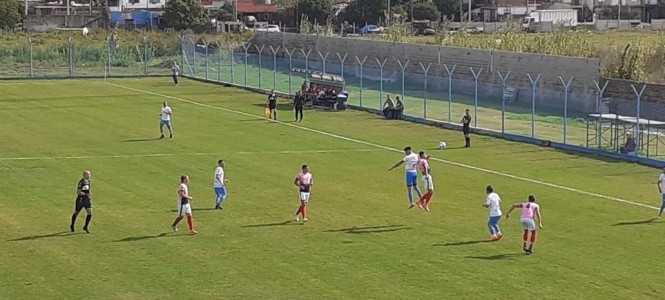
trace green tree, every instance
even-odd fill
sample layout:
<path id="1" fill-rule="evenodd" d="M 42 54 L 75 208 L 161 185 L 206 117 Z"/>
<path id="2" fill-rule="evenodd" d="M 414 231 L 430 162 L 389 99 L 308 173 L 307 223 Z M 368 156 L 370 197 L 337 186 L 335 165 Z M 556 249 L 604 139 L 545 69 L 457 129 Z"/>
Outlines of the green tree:
<path id="1" fill-rule="evenodd" d="M 451 16 L 453 17 L 459 15 L 459 0 L 435 0 L 433 1 L 440 13 L 445 16 Z"/>
<path id="2" fill-rule="evenodd" d="M 349 23 L 354 23 L 361 28 L 365 23 L 370 24 L 377 24 L 383 19 L 385 14 L 384 12 L 387 7 L 387 0 L 357 0 L 349 4 L 340 14 L 340 21 L 345 21 Z"/>
<path id="3" fill-rule="evenodd" d="M 416 3 L 413 7 L 413 13 L 412 20 L 427 20 L 434 21 L 439 20 L 441 15 L 435 4 L 430 2 L 425 2 L 423 3 Z"/>
<path id="4" fill-rule="evenodd" d="M 333 8 L 331 1 L 313 0 L 299 0 L 297 3 L 297 10 L 300 16 L 305 15 L 307 16 L 309 20 L 316 24 L 323 25 L 327 22 L 332 13 Z"/>
<path id="5" fill-rule="evenodd" d="M 15 28 L 16 24 L 20 22 L 22 18 L 21 7 L 21 3 L 17 0 L 0 0 L 0 30 L 12 30 Z"/>
<path id="6" fill-rule="evenodd" d="M 166 5 L 163 19 L 167 27 L 173 28 L 179 30 L 189 29 L 206 24 L 209 22 L 208 11 L 201 5 L 200 0 L 169 0 Z"/>
<path id="7" fill-rule="evenodd" d="M 236 17 L 234 15 L 234 9 L 233 5 L 225 4 L 226 5 L 222 6 L 216 14 L 216 17 L 218 21 L 236 21 Z"/>

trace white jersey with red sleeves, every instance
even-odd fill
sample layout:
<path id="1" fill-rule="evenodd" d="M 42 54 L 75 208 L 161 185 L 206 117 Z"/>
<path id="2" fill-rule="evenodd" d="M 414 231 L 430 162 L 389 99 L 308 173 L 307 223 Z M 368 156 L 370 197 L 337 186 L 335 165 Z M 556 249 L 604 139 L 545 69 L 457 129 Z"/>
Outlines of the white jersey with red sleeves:
<path id="1" fill-rule="evenodd" d="M 182 199 L 183 200 L 180 195 L 180 192 L 183 191 L 182 195 L 187 196 L 189 196 L 188 190 L 188 186 L 184 183 L 181 183 L 178 189 L 178 203 L 181 203 Z M 187 199 L 186 203 L 190 202 Z"/>
<path id="2" fill-rule="evenodd" d="M 301 172 L 297 174 L 296 178 L 300 186 L 301 193 L 302 192 L 308 192 L 310 191 L 310 187 L 313 183 L 313 178 L 311 173 L 305 173 Z"/>
<path id="3" fill-rule="evenodd" d="M 427 159 L 419 159 L 418 162 L 418 168 L 424 175 L 425 173 L 429 174 L 431 170 Z"/>
<path id="4" fill-rule="evenodd" d="M 538 204 L 534 202 L 525 202 L 521 204 L 522 206 L 522 211 L 521 218 L 525 218 L 532 219 L 536 216 L 536 211 L 540 209 Z"/>

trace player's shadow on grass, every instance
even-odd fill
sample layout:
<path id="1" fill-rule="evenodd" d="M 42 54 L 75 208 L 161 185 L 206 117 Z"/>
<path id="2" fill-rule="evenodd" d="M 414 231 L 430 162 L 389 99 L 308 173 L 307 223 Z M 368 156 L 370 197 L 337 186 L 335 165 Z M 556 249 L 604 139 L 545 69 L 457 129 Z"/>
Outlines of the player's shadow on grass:
<path id="1" fill-rule="evenodd" d="M 290 225 L 301 225 L 305 223 L 300 223 L 289 221 L 285 221 L 283 222 L 271 223 L 259 224 L 245 225 L 240 227 L 246 228 L 265 227 L 281 226 Z"/>
<path id="2" fill-rule="evenodd" d="M 650 219 L 637 221 L 633 221 L 621 222 L 613 224 L 612 226 L 616 226 L 635 225 L 649 225 L 656 224 L 654 221 L 658 220 L 658 218 L 652 218 Z"/>
<path id="3" fill-rule="evenodd" d="M 214 208 L 193 208 L 190 210 L 195 211 L 211 211 L 216 209 Z M 179 211 L 175 209 L 171 209 L 173 210 L 168 210 L 167 212 L 175 213 Z"/>
<path id="4" fill-rule="evenodd" d="M 60 231 L 62 232 L 50 233 L 52 234 L 37 235 L 33 235 L 7 240 L 10 241 L 24 241 L 40 239 L 47 238 L 66 237 L 78 234 L 81 234 L 81 232 L 74 232 L 74 233 L 67 231 Z"/>
<path id="5" fill-rule="evenodd" d="M 502 254 L 487 256 L 466 256 L 465 258 L 481 260 L 511 260 L 517 257 L 527 256 L 526 255 L 525 253 L 511 253 L 509 254 Z"/>
<path id="6" fill-rule="evenodd" d="M 154 138 L 150 138 L 132 139 L 128 139 L 122 140 L 119 142 L 146 142 L 160 140 L 159 136 Z"/>
<path id="7" fill-rule="evenodd" d="M 440 246 L 444 247 L 453 246 L 461 246 L 477 244 L 484 243 L 488 243 L 492 241 L 490 240 L 472 240 L 468 241 L 464 241 L 451 243 L 433 244 L 432 246 Z"/>
<path id="8" fill-rule="evenodd" d="M 169 233 L 164 232 L 166 233 L 162 233 L 155 235 L 133 236 L 131 236 L 118 240 L 114 241 L 117 242 L 128 242 L 139 241 L 149 239 L 153 239 L 166 237 L 173 236 L 179 236 L 177 235 L 169 235 Z"/>
<path id="9" fill-rule="evenodd" d="M 359 227 L 354 227 L 335 230 L 328 230 L 324 232 L 341 232 L 349 234 L 365 234 L 382 233 L 393 232 L 401 230 L 407 230 L 412 228 L 407 227 L 403 227 L 403 225 L 387 225 L 383 226 L 379 226 Z"/>
<path id="10" fill-rule="evenodd" d="M 294 107 L 290 104 L 282 104 L 278 103 L 276 107 L 276 108 L 278 112 L 278 118 L 279 116 L 279 112 L 282 111 L 293 111 Z M 253 104 L 254 106 L 263 107 L 265 110 L 266 105 L 265 103 L 255 103 Z"/>

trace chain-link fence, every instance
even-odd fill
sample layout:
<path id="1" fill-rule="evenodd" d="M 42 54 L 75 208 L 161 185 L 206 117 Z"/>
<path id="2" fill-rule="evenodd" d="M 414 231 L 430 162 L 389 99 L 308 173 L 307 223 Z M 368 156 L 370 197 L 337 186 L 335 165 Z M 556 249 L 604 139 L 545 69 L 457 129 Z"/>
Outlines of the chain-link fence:
<path id="1" fill-rule="evenodd" d="M 185 36 L 182 40 L 184 69 L 186 75 L 262 89 L 273 89 L 293 95 L 307 79 L 307 75 L 293 70 L 300 69 L 342 76 L 345 81 L 345 89 L 350 93 L 349 104 L 360 107 L 381 110 L 387 95 L 398 96 L 405 101 L 404 115 L 458 125 L 466 109 L 471 109 L 472 127 L 487 129 L 506 136 L 520 136 L 547 143 L 557 143 L 619 154 L 661 159 L 665 159 L 665 116 L 665 107 L 650 99 L 648 112 L 644 109 L 643 92 L 647 86 L 623 84 L 622 89 L 629 89 L 632 96 L 625 99 L 614 99 L 603 96 L 610 81 L 595 81 L 587 84 L 593 87 L 593 95 L 586 98 L 571 94 L 571 87 L 575 82 L 575 77 L 559 76 L 560 91 L 544 91 L 540 86 L 541 74 L 519 74 L 510 70 L 502 70 L 489 75 L 481 68 L 468 70 L 475 80 L 455 78 L 461 66 L 427 64 L 394 58 L 370 59 L 366 56 L 352 57 L 342 52 L 334 53 L 295 48 L 291 49 L 271 46 L 261 46 L 248 43 L 242 44 L 196 43 Z M 496 76 L 498 85 L 480 82 L 481 76 Z M 402 70 L 388 69 L 384 66 L 391 59 L 396 61 Z M 528 87 L 512 83 L 520 80 L 528 82 Z"/>

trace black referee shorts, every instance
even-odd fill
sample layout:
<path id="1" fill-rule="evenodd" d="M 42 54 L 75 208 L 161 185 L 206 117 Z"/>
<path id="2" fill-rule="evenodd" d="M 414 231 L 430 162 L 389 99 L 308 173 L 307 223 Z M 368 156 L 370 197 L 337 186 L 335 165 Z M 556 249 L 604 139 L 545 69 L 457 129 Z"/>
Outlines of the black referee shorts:
<path id="1" fill-rule="evenodd" d="M 85 208 L 86 209 L 92 208 L 91 199 L 88 197 L 82 197 L 80 196 L 76 198 L 75 209 L 77 212 Z"/>

